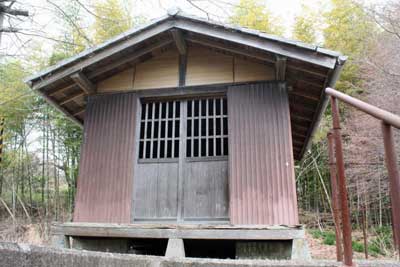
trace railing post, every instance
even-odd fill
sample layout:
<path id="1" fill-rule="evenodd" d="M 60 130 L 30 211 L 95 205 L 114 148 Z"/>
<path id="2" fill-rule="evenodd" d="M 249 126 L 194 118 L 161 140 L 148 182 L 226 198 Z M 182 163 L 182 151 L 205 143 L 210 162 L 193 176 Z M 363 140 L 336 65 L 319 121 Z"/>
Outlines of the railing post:
<path id="1" fill-rule="evenodd" d="M 392 126 L 382 121 L 382 130 L 384 143 L 385 157 L 386 163 L 389 179 L 390 190 L 392 213 L 393 233 L 395 242 L 395 246 L 399 251 L 400 256 L 400 179 L 399 170 L 397 164 L 397 157 L 395 148 L 395 144 L 393 135 Z"/>
<path id="2" fill-rule="evenodd" d="M 331 180 L 332 198 L 332 208 L 333 216 L 335 227 L 336 245 L 336 249 L 337 261 L 343 261 L 342 243 L 341 232 L 341 225 L 339 213 L 339 203 L 337 183 L 337 177 L 335 164 L 334 149 L 334 137 L 332 133 L 333 132 L 329 132 L 327 136 L 328 142 L 328 153 L 329 157 L 330 175 Z"/>
<path id="3" fill-rule="evenodd" d="M 338 187 L 340 195 L 341 210 L 342 224 L 344 256 L 344 264 L 347 266 L 353 266 L 353 259 L 352 261 L 353 253 L 352 248 L 351 223 L 348 202 L 345 173 L 342 142 L 341 133 L 339 112 L 336 98 L 331 96 L 331 106 L 333 118 L 333 133 L 335 141 L 335 150 L 336 160 L 338 179 Z"/>

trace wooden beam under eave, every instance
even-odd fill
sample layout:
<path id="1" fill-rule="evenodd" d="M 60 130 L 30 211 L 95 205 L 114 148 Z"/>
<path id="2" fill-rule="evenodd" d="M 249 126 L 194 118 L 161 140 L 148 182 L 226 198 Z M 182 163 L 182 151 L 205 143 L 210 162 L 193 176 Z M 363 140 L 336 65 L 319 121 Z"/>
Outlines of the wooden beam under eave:
<path id="1" fill-rule="evenodd" d="M 51 97 L 52 97 L 57 94 L 60 93 L 62 93 L 69 90 L 70 89 L 76 86 L 76 84 L 74 83 L 72 84 L 71 84 L 62 88 L 58 88 L 54 90 L 48 91 L 46 91 L 46 94 Z"/>
<path id="2" fill-rule="evenodd" d="M 292 91 L 288 94 L 292 94 L 291 95 L 300 97 L 311 100 L 318 102 L 320 101 L 320 98 L 317 96 L 309 95 L 302 92 L 296 91 Z"/>
<path id="3" fill-rule="evenodd" d="M 311 122 L 312 120 L 313 119 L 308 117 L 302 116 L 299 114 L 291 114 L 291 118 L 304 121 Z"/>
<path id="4" fill-rule="evenodd" d="M 181 30 L 175 29 L 173 29 L 170 31 L 180 55 L 186 55 L 187 53 L 187 47 L 186 42 L 184 38 Z"/>
<path id="5" fill-rule="evenodd" d="M 103 74 L 107 72 L 115 69 L 121 66 L 121 65 L 133 62 L 143 56 L 153 51 L 164 47 L 168 45 L 173 43 L 173 40 L 168 39 L 168 40 L 161 41 L 151 45 L 147 45 L 145 48 L 138 50 L 127 56 L 123 58 L 111 63 L 99 68 L 98 68 L 93 72 L 88 75 L 88 78 L 91 79 Z"/>
<path id="6" fill-rule="evenodd" d="M 73 74 L 70 76 L 73 81 L 84 91 L 89 95 L 95 94 L 96 92 L 96 85 L 93 84 L 82 72 L 78 72 L 78 73 Z"/>
<path id="7" fill-rule="evenodd" d="M 85 92 L 80 92 L 76 93 L 72 95 L 66 97 L 60 101 L 59 105 L 65 105 L 65 104 L 70 102 L 80 97 L 85 95 Z"/>
<path id="8" fill-rule="evenodd" d="M 84 111 L 85 113 L 85 107 L 82 107 L 75 112 L 73 114 L 74 117 L 79 115 L 83 113 Z"/>
<path id="9" fill-rule="evenodd" d="M 193 36 L 186 36 L 186 38 L 185 39 L 193 43 L 203 45 L 201 46 L 206 46 L 211 47 L 232 53 L 259 60 L 271 63 L 275 63 L 275 61 L 272 57 L 268 56 L 264 53 L 255 52 L 251 52 L 245 49 L 241 49 L 228 44 L 222 44 L 218 42 L 211 40 L 197 37 Z"/>
<path id="10" fill-rule="evenodd" d="M 286 57 L 278 56 L 276 56 L 275 68 L 276 74 L 276 80 L 279 81 L 285 81 L 286 79 L 286 65 L 287 60 Z"/>

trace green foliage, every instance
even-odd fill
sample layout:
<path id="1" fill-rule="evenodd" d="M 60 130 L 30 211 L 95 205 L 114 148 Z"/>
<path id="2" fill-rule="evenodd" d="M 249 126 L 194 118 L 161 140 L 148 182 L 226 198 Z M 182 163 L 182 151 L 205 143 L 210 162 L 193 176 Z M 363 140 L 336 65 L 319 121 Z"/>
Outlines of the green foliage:
<path id="1" fill-rule="evenodd" d="M 335 233 L 331 231 L 312 230 L 311 231 L 310 229 L 310 233 L 314 239 L 321 239 L 323 240 L 323 244 L 328 245 L 335 245 L 336 241 Z"/>
<path id="2" fill-rule="evenodd" d="M 347 93 L 351 93 L 359 87 L 361 82 L 360 69 L 358 60 L 365 54 L 369 47 L 371 38 L 377 31 L 376 27 L 373 22 L 369 19 L 367 14 L 363 8 L 351 0 L 331 0 L 332 8 L 323 15 L 327 26 L 323 31 L 324 39 L 324 44 L 327 48 L 339 51 L 350 57 L 344 68 L 341 75 L 341 79 L 337 83 L 336 88 Z"/>
<path id="3" fill-rule="evenodd" d="M 368 250 L 369 250 L 371 254 L 375 254 L 388 255 L 389 252 L 394 250 L 393 241 L 393 235 L 391 226 L 383 226 L 381 227 L 374 228 L 375 235 L 372 239 L 371 238 L 368 246 Z"/>
<path id="4" fill-rule="evenodd" d="M 85 20 L 84 18 L 81 4 L 77 1 L 65 1 L 58 4 L 56 9 L 59 13 L 57 17 L 58 22 L 62 27 L 61 35 L 60 39 L 64 41 L 56 44 L 55 46 L 55 50 L 62 51 L 66 56 L 59 56 L 62 58 L 71 56 L 78 53 L 82 51 L 87 47 L 92 46 L 92 41 L 90 38 L 90 36 L 86 30 Z M 53 58 L 53 62 L 57 63 L 56 58 Z"/>
<path id="5" fill-rule="evenodd" d="M 317 30 L 320 23 L 318 18 L 318 14 L 308 6 L 302 5 L 302 11 L 300 15 L 296 16 L 295 21 L 293 29 L 293 38 L 297 40 L 302 41 L 306 43 L 317 43 Z"/>
<path id="6" fill-rule="evenodd" d="M 361 243 L 356 241 L 352 241 L 352 247 L 354 251 L 362 253 L 363 251 L 364 253 L 364 244 Z"/>
<path id="7" fill-rule="evenodd" d="M 234 14 L 230 18 L 230 22 L 234 24 L 240 25 L 240 26 L 258 30 L 269 33 L 278 35 L 282 35 L 285 29 L 279 24 L 279 19 L 275 18 L 267 8 L 261 1 L 257 0 L 241 0 L 238 5 L 234 9 Z"/>
<path id="8" fill-rule="evenodd" d="M 23 82 L 23 78 L 29 74 L 24 69 L 22 63 L 18 60 L 9 60 L 0 64 L 0 117 L 4 117 L 8 129 L 18 129 L 22 127 L 27 118 L 31 116 L 38 98 L 33 94 Z"/>
<path id="9" fill-rule="evenodd" d="M 96 43 L 101 43 L 109 39 L 114 36 L 119 34 L 129 29 L 133 26 L 133 18 L 130 13 L 128 8 L 124 7 L 120 0 L 102 0 L 95 5 L 95 13 L 94 34 L 94 38 Z"/>
<path id="10" fill-rule="evenodd" d="M 335 245 L 336 241 L 336 237 L 334 232 L 325 232 L 324 236 L 323 243 L 327 245 Z"/>
<path id="11" fill-rule="evenodd" d="M 323 232 L 320 230 L 315 230 L 311 229 L 310 231 L 309 229 L 309 232 L 312 236 L 314 239 L 321 239 L 323 236 Z"/>
<path id="12" fill-rule="evenodd" d="M 391 226 L 383 226 L 385 227 L 372 228 L 373 232 L 376 234 L 369 238 L 368 247 L 368 253 L 374 256 L 384 255 L 388 255 L 388 251 L 389 252 L 393 250 L 392 234 Z M 336 241 L 335 233 L 332 231 L 322 231 L 318 229 L 312 229 L 308 231 L 314 239 L 322 239 L 322 243 L 326 245 L 335 245 Z M 360 253 L 364 253 L 365 247 L 363 241 L 353 240 L 352 245 L 353 250 Z"/>

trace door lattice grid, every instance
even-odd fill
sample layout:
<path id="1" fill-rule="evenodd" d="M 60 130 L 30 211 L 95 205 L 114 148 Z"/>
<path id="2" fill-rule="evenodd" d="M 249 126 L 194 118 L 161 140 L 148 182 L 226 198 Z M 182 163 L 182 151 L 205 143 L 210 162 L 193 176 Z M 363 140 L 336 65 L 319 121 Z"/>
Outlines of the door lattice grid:
<path id="1" fill-rule="evenodd" d="M 191 158 L 205 157 L 228 156 L 228 125 L 227 102 L 226 98 L 222 97 L 220 98 L 211 98 L 191 100 L 187 100 L 187 134 L 186 157 Z"/>
<path id="2" fill-rule="evenodd" d="M 180 113 L 180 101 L 161 101 L 159 102 L 146 102 L 142 103 L 142 112 L 140 128 L 139 153 L 139 159 L 154 159 L 179 158 L 179 145 Z"/>

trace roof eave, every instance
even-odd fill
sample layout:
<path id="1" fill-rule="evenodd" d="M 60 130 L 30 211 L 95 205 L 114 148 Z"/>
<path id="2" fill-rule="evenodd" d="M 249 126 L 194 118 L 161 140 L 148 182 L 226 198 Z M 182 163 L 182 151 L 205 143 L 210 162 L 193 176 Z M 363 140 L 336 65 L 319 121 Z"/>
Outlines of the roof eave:
<path id="1" fill-rule="evenodd" d="M 312 143 L 312 140 L 319 126 L 323 116 L 329 103 L 327 95 L 325 93 L 325 89 L 324 87 L 322 94 L 322 99 L 323 99 L 319 106 L 318 110 L 316 111 L 318 115 L 316 119 L 313 122 L 313 123 L 309 136 L 308 136 L 299 156 L 299 160 L 301 160 L 306 152 L 310 147 Z M 347 56 L 338 56 L 337 61 L 331 75 L 330 76 L 326 87 L 334 87 L 336 83 L 340 76 L 341 72 L 342 69 L 347 60 Z"/>
<path id="2" fill-rule="evenodd" d="M 64 67 L 80 60 L 88 57 L 95 53 L 105 49 L 153 27 L 171 20 L 176 21 L 176 24 L 171 26 L 185 30 L 197 30 L 199 34 L 203 34 L 208 29 L 210 34 L 214 34 L 215 39 L 221 36 L 215 36 L 216 32 L 227 31 L 239 33 L 255 37 L 264 42 L 270 42 L 269 46 L 257 46 L 255 47 L 269 52 L 295 58 L 304 61 L 332 69 L 334 68 L 336 58 L 339 54 L 337 52 L 324 49 L 320 47 L 286 39 L 255 30 L 250 30 L 246 28 L 236 27 L 231 25 L 212 22 L 192 16 L 184 15 L 180 13 L 171 13 L 158 19 L 152 21 L 137 28 L 132 29 L 117 36 L 95 47 L 86 50 L 70 58 L 64 60 L 54 65 L 24 79 L 24 82 L 28 84 Z M 285 49 L 279 49 L 279 44 L 282 44 L 298 48 L 309 54 L 308 57 L 298 56 L 302 53 L 291 53 Z M 194 23 L 206 25 L 210 29 L 202 28 L 201 32 Z M 247 42 L 247 45 L 251 46 L 251 42 Z M 245 41 L 244 38 L 239 40 Z M 276 47 L 273 43 L 277 43 Z"/>

